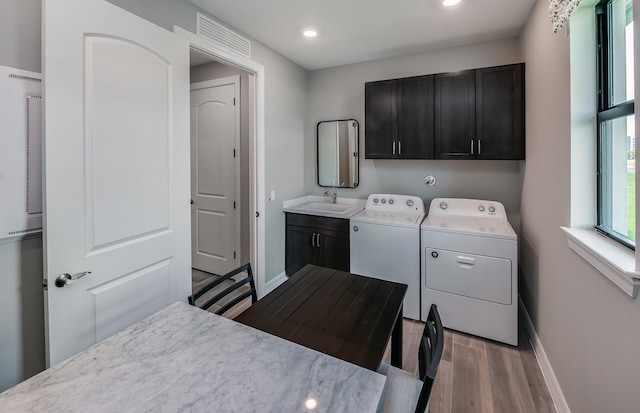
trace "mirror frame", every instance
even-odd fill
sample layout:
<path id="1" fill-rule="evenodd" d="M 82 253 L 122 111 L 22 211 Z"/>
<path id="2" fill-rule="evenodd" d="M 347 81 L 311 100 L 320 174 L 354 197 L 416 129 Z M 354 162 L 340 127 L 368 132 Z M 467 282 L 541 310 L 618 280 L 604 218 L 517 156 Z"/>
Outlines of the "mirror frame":
<path id="1" fill-rule="evenodd" d="M 350 155 L 349 159 L 355 159 L 355 180 L 352 186 L 336 186 L 336 188 L 340 188 L 351 189 L 359 187 L 359 123 L 356 119 L 350 118 L 352 119 L 343 119 L 319 121 L 316 126 L 316 181 L 319 187 L 333 187 L 330 185 L 322 185 L 320 182 L 320 165 L 319 152 L 320 146 L 319 137 L 319 131 L 321 123 L 336 122 L 354 122 L 356 130 L 354 147 L 356 148 L 355 152 Z"/>

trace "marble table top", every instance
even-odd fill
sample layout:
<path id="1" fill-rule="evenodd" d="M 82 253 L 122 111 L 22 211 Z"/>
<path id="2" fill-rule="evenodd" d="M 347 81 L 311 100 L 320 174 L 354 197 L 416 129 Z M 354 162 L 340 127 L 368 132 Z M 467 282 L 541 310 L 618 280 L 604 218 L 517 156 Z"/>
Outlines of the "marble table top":
<path id="1" fill-rule="evenodd" d="M 184 303 L 176 303 L 0 394 L 0 411 L 13 412 L 227 412 L 376 412 L 382 394 L 386 378 L 379 374 L 188 305 Z M 304 405 L 311 398 L 318 404 L 313 410 Z"/>

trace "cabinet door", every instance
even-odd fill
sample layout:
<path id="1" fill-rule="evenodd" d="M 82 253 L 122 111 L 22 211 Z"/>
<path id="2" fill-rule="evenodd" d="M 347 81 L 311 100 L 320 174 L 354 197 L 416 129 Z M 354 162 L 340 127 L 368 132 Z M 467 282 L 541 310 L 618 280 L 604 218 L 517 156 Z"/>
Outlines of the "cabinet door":
<path id="1" fill-rule="evenodd" d="M 349 233 L 323 230 L 318 230 L 319 240 L 318 242 L 319 246 L 319 254 L 317 257 L 317 265 L 349 272 L 350 268 L 350 250 Z"/>
<path id="2" fill-rule="evenodd" d="M 433 76 L 421 76 L 399 80 L 398 87 L 398 138 L 397 157 L 405 159 L 434 159 L 434 91 Z"/>
<path id="3" fill-rule="evenodd" d="M 292 275 L 307 264 L 313 264 L 317 248 L 311 244 L 316 236 L 316 232 L 313 228 L 290 225 L 286 225 L 286 258 L 285 269 L 287 275 Z"/>
<path id="4" fill-rule="evenodd" d="M 479 69 L 476 70 L 476 123 L 477 159 L 524 159 L 524 64 L 519 64 Z"/>
<path id="5" fill-rule="evenodd" d="M 396 153 L 395 148 L 397 136 L 396 122 L 397 122 L 397 80 L 388 80 L 390 81 L 369 82 L 365 84 L 365 158 L 372 159 L 385 159 L 394 158 Z"/>
<path id="6" fill-rule="evenodd" d="M 474 159 L 475 149 L 475 75 L 474 70 L 439 74 L 435 76 L 434 86 L 435 92 L 435 157 L 439 159 Z"/>

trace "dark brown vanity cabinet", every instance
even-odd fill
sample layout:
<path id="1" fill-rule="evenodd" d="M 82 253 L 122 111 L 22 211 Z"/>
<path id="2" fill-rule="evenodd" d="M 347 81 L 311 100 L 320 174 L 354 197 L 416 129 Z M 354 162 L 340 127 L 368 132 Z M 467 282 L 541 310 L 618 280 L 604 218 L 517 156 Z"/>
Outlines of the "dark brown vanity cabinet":
<path id="1" fill-rule="evenodd" d="M 434 117 L 433 104 L 433 75 L 372 82 L 365 83 L 365 158 L 372 159 L 433 159 L 434 155 L 433 134 L 433 121 Z"/>
<path id="2" fill-rule="evenodd" d="M 286 213 L 286 236 L 285 269 L 287 275 L 292 275 L 307 264 L 312 264 L 349 272 L 350 265 L 349 220 L 345 219 L 290 213 Z"/>
<path id="3" fill-rule="evenodd" d="M 408 78 L 369 82 L 365 83 L 365 158 L 372 159 L 524 159 L 524 64 L 499 66 Z"/>
<path id="4" fill-rule="evenodd" d="M 510 65 L 484 68 L 453 73 L 435 75 L 435 158 L 440 159 L 490 159 L 495 160 L 524 159 L 524 64 Z"/>

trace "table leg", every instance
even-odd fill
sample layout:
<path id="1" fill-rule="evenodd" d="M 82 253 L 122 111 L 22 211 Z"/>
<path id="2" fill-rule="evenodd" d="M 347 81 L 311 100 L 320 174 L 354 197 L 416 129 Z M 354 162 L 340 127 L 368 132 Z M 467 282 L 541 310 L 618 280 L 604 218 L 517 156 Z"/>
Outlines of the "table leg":
<path id="1" fill-rule="evenodd" d="M 401 307 L 392 332 L 391 347 L 391 364 L 395 367 L 402 368 L 402 359 L 403 343 L 402 345 L 403 337 L 403 311 L 402 307 Z"/>

